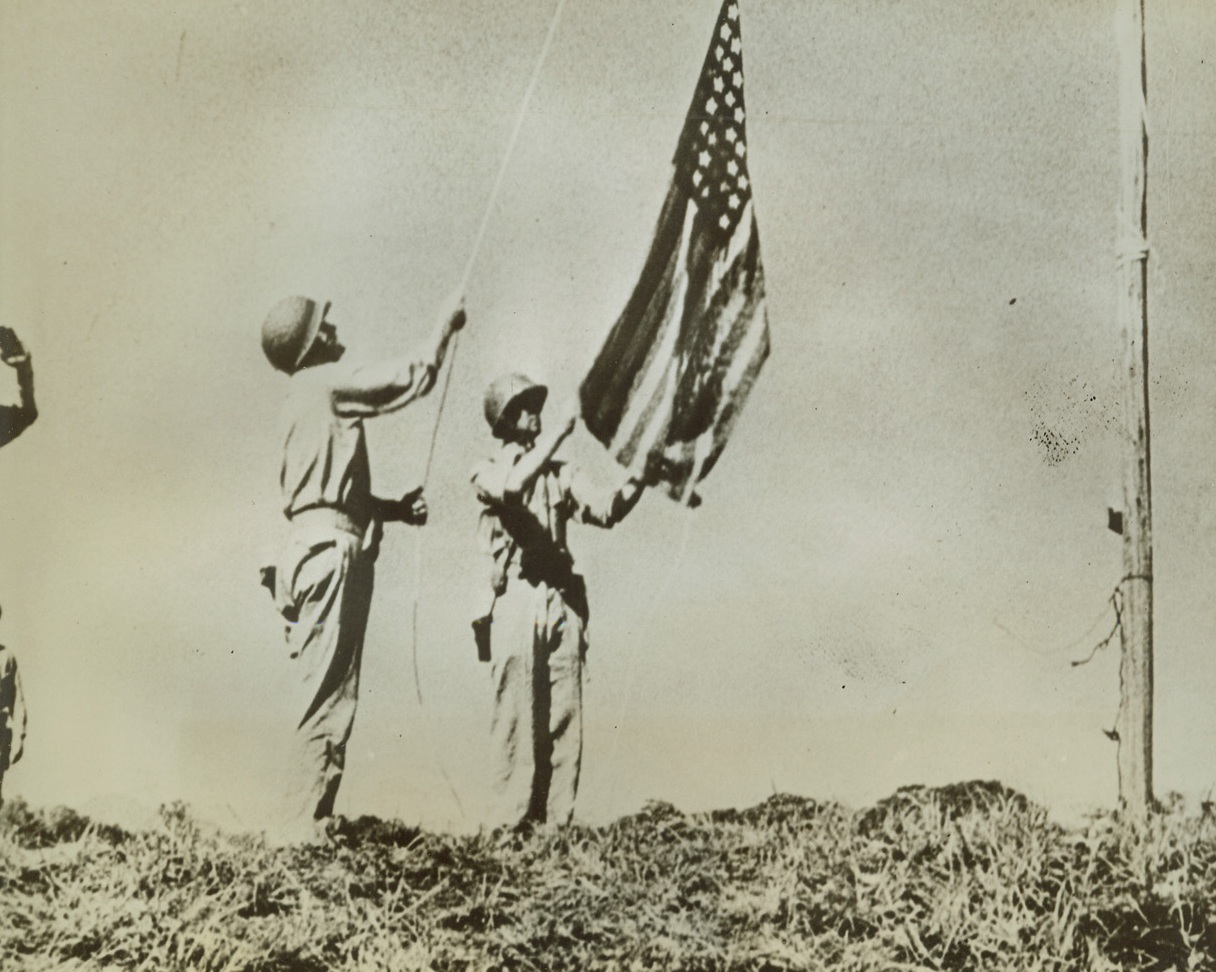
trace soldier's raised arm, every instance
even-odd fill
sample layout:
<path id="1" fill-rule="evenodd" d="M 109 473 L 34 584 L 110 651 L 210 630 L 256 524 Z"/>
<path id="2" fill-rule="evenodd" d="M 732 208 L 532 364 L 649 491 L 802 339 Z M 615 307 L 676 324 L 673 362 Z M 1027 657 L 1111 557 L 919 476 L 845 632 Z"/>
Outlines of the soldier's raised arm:
<path id="1" fill-rule="evenodd" d="M 32 360 L 16 333 L 9 327 L 0 327 L 0 361 L 15 370 L 19 388 L 19 405 L 0 407 L 0 447 L 16 438 L 34 422 L 38 415 L 35 398 Z"/>
<path id="2" fill-rule="evenodd" d="M 413 355 L 376 362 L 367 362 L 343 369 L 337 369 L 331 388 L 335 410 L 344 415 L 368 417 L 390 413 L 404 407 L 429 393 L 442 366 L 453 338 L 465 325 L 467 318 L 462 306 L 458 305 L 441 316 L 432 338 Z"/>
<path id="3" fill-rule="evenodd" d="M 565 481 L 563 485 L 579 510 L 579 517 L 582 522 L 602 528 L 611 528 L 625 518 L 637 504 L 647 484 L 639 473 L 631 473 L 617 489 L 608 489 L 592 481 L 584 471 L 574 467 L 566 467 Z"/>

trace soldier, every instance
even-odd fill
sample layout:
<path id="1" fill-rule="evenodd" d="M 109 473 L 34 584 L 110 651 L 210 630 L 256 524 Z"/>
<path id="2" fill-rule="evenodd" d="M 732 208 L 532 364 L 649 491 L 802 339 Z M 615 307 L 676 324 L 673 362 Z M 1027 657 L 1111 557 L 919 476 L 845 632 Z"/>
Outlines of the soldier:
<path id="1" fill-rule="evenodd" d="M 462 307 L 442 318 L 433 341 L 413 357 L 356 365 L 348 365 L 334 325 L 326 319 L 330 304 L 292 296 L 275 305 L 262 326 L 262 347 L 272 366 L 290 376 L 285 414 L 285 438 L 280 480 L 283 511 L 290 523 L 289 541 L 276 567 L 263 573 L 285 620 L 290 656 L 298 667 L 304 695 L 297 730 L 283 839 L 313 839 L 320 836 L 318 822 L 331 816 L 344 769 L 346 747 L 355 715 L 362 650 L 374 584 L 374 564 L 384 521 L 396 521 L 419 526 L 426 522 L 427 510 L 420 488 L 395 501 L 373 496 L 363 420 L 396 411 L 430 392 L 454 334 L 466 323 Z"/>
<path id="2" fill-rule="evenodd" d="M 0 327 L 0 361 L 15 370 L 19 386 L 20 402 L 15 406 L 7 405 L 0 408 L 0 446 L 6 445 L 18 436 L 36 420 L 38 414 L 35 402 L 32 361 L 17 335 L 11 328 Z"/>
<path id="3" fill-rule="evenodd" d="M 22 758 L 26 727 L 26 713 L 17 662 L 12 652 L 0 643 L 0 805 L 2 805 L 2 787 L 4 776 L 10 766 Z"/>
<path id="4" fill-rule="evenodd" d="M 15 370 L 19 389 L 19 404 L 0 406 L 0 446 L 6 445 L 17 437 L 35 421 L 38 415 L 35 400 L 32 361 L 15 331 L 7 327 L 0 327 L 0 361 Z M 0 643 L 0 790 L 2 790 L 3 779 L 10 765 L 17 762 L 22 757 L 26 726 L 26 713 L 16 658 L 4 645 Z"/>
<path id="5" fill-rule="evenodd" d="M 631 475 L 616 492 L 596 488 L 572 466 L 553 458 L 558 448 L 576 426 L 573 416 L 542 437 L 541 414 L 548 389 L 517 373 L 502 376 L 491 385 L 485 397 L 485 417 L 502 448 L 475 469 L 472 481 L 482 508 L 479 527 L 482 548 L 490 557 L 493 600 L 489 614 L 474 623 L 482 649 L 492 657 L 495 698 L 491 736 L 500 809 L 496 822 L 523 831 L 539 823 L 567 824 L 571 820 L 579 779 L 582 749 L 582 672 L 587 643 L 588 606 L 583 578 L 576 571 L 566 543 L 568 524 L 572 519 L 610 529 L 632 510 L 645 488 L 641 477 Z"/>

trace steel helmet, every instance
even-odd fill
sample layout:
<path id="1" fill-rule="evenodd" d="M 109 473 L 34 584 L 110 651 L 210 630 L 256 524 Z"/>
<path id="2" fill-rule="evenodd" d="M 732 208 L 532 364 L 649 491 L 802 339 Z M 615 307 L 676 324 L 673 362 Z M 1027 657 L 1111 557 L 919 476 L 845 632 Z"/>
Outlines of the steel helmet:
<path id="1" fill-rule="evenodd" d="M 485 395 L 484 406 L 485 417 L 495 435 L 499 434 L 499 426 L 504 415 L 513 403 L 525 397 L 539 411 L 544 405 L 548 392 L 547 387 L 533 381 L 523 374 L 516 372 L 502 375 L 490 385 Z"/>
<path id="2" fill-rule="evenodd" d="M 322 305 L 311 299 L 300 296 L 292 296 L 279 301 L 269 312 L 262 325 L 262 348 L 269 362 L 278 370 L 290 374 L 296 371 L 311 347 L 330 306 L 330 301 Z"/>

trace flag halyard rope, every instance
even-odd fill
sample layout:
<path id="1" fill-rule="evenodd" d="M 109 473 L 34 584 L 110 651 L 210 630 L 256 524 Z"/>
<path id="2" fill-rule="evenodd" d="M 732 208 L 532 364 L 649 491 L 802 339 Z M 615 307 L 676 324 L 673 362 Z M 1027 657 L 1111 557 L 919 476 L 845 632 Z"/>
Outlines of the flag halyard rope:
<path id="1" fill-rule="evenodd" d="M 558 0 L 543 44 L 519 108 L 511 135 L 496 177 L 456 293 L 462 302 L 477 259 L 528 109 L 560 20 L 565 0 Z M 415 693 L 419 707 L 424 706 L 418 662 L 420 597 L 423 569 L 423 531 L 416 533 L 412 605 L 412 665 Z M 421 485 L 425 489 L 429 482 L 439 431 L 445 407 L 460 336 L 459 331 L 452 336 L 449 347 Z M 460 812 L 464 814 L 458 793 L 440 761 L 439 769 L 450 790 Z"/>

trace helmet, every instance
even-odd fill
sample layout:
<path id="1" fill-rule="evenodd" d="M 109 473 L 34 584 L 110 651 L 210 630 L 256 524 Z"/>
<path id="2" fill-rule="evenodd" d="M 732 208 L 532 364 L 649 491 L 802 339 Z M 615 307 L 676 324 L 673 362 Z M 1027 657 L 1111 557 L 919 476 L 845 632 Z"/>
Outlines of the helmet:
<path id="1" fill-rule="evenodd" d="M 539 411 L 544 405 L 548 392 L 547 387 L 537 383 L 520 373 L 509 373 L 499 377 L 487 389 L 484 402 L 485 417 L 495 435 L 499 434 L 499 426 L 504 415 L 513 403 L 525 397 Z"/>
<path id="2" fill-rule="evenodd" d="M 311 299 L 300 296 L 292 296 L 279 301 L 270 311 L 262 325 L 262 348 L 267 358 L 276 369 L 289 374 L 295 373 L 311 347 L 330 306 L 329 301 L 322 305 Z"/>

